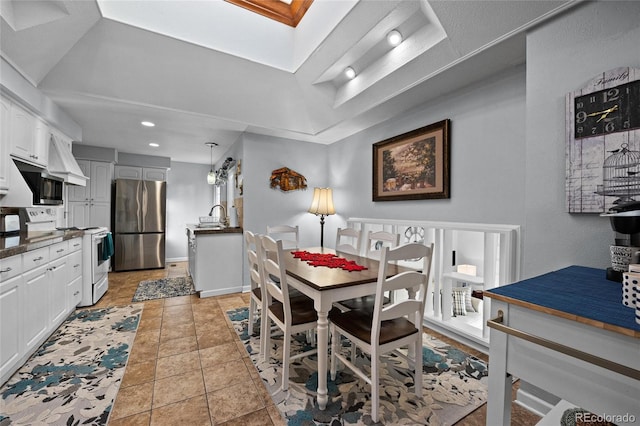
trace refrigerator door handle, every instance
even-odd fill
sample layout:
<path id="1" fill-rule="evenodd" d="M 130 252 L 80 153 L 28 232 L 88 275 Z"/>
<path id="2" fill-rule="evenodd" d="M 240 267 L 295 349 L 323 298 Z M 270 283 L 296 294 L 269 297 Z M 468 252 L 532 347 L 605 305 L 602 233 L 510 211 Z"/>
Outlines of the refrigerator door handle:
<path id="1" fill-rule="evenodd" d="M 141 232 L 141 218 L 142 204 L 141 206 L 142 200 L 141 202 L 140 198 L 138 194 L 135 201 L 136 205 L 137 220 L 137 224 L 136 224 L 138 232 Z M 136 185 L 136 193 L 139 194 L 141 193 L 140 183 L 139 181 Z"/>
<path id="2" fill-rule="evenodd" d="M 144 232 L 146 230 L 146 226 L 145 221 L 148 209 L 148 192 L 147 187 L 145 181 L 141 181 L 142 189 L 142 212 L 140 222 L 140 232 Z"/>

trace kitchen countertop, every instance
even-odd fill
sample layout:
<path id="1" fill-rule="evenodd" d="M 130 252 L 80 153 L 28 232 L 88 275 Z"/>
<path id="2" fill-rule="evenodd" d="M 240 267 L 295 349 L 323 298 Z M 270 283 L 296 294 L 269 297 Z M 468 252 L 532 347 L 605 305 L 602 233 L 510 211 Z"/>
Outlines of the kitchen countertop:
<path id="1" fill-rule="evenodd" d="M 58 230 L 54 231 L 33 232 L 29 234 L 21 234 L 10 237 L 0 237 L 0 259 L 16 255 L 74 238 L 82 237 L 85 232 L 81 230 Z"/>
<path id="2" fill-rule="evenodd" d="M 215 228 L 200 227 L 196 224 L 187 224 L 186 226 L 189 231 L 194 233 L 195 235 L 216 234 L 238 233 L 242 233 L 243 229 L 240 227 Z"/>

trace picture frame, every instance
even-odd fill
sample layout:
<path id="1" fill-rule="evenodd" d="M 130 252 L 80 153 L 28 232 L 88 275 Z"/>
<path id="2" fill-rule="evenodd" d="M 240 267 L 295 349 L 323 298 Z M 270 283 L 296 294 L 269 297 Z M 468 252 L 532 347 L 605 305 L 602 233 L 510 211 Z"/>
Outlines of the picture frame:
<path id="1" fill-rule="evenodd" d="M 373 201 L 389 201 L 431 199 L 450 199 L 450 120 L 446 119 L 435 123 L 373 144 L 373 174 L 372 197 Z"/>

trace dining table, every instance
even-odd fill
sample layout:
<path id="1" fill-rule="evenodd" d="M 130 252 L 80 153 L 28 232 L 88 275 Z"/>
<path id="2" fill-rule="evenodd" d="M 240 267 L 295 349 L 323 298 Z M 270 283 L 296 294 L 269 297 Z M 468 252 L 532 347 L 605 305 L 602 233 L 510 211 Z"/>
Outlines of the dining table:
<path id="1" fill-rule="evenodd" d="M 318 373 L 317 402 L 320 409 L 325 410 L 328 401 L 327 384 L 328 358 L 329 352 L 328 331 L 328 313 L 335 302 L 375 294 L 377 283 L 379 264 L 377 260 L 321 247 L 311 247 L 302 249 L 286 250 L 284 260 L 287 276 L 287 283 L 291 286 L 312 299 L 317 313 L 317 357 Z M 315 266 L 293 255 L 298 251 L 305 251 L 310 253 L 331 254 L 355 262 L 366 269 L 351 271 L 339 268 L 332 268 L 325 266 Z M 389 265 L 387 275 L 392 276 L 401 272 L 415 270 L 407 267 L 396 265 Z"/>

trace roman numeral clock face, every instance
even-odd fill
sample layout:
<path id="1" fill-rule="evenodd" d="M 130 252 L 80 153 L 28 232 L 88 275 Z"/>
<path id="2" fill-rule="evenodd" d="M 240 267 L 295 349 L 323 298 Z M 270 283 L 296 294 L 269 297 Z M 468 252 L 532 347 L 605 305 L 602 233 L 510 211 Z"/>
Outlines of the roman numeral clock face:
<path id="1" fill-rule="evenodd" d="M 575 130 L 574 139 L 591 137 L 640 128 L 640 79 L 632 82 L 580 96 L 575 98 Z"/>

